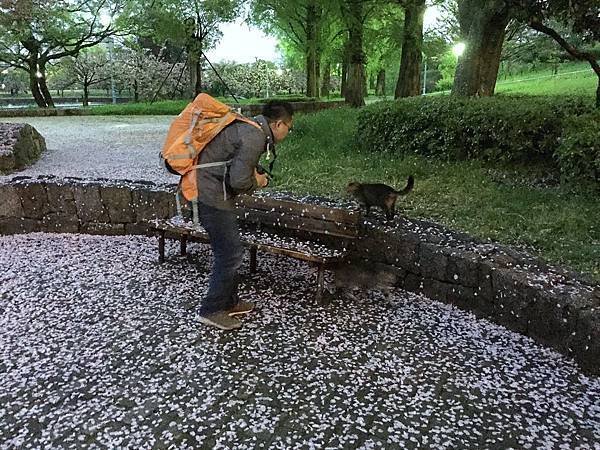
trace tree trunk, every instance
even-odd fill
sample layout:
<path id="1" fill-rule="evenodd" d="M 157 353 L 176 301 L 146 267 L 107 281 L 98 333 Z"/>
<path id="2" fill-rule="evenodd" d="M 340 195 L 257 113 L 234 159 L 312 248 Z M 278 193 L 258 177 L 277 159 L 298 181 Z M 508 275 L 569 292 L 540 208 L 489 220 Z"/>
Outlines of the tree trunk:
<path id="1" fill-rule="evenodd" d="M 85 107 L 89 106 L 89 85 L 86 80 L 85 82 L 84 80 L 83 87 L 83 106 Z"/>
<path id="2" fill-rule="evenodd" d="M 45 99 L 39 88 L 37 73 L 38 71 L 38 54 L 32 51 L 28 60 L 28 68 L 30 88 L 33 96 L 36 103 L 40 108 L 44 108 L 48 107 Z"/>
<path id="3" fill-rule="evenodd" d="M 459 58 L 452 90 L 452 95 L 467 96 L 491 96 L 494 92 L 499 67 L 501 50 L 504 40 L 506 27 L 509 20 L 509 11 L 503 0 L 493 0 L 485 3 L 483 9 L 480 0 L 464 0 L 459 6 L 458 16 L 461 30 L 461 34 L 466 46 L 464 55 Z"/>
<path id="4" fill-rule="evenodd" d="M 39 63 L 39 71 L 41 75 L 38 80 L 39 87 L 41 92 L 45 99 L 46 104 L 50 107 L 54 108 L 55 106 L 50 91 L 47 86 L 46 79 L 45 63 Z"/>
<path id="5" fill-rule="evenodd" d="M 347 85 L 348 76 L 349 60 L 349 56 L 348 41 L 344 44 L 343 60 L 341 64 L 341 91 L 340 93 L 342 97 L 346 97 Z"/>
<path id="6" fill-rule="evenodd" d="M 309 97 L 318 97 L 319 95 L 318 89 L 319 77 L 318 69 L 319 61 L 318 52 L 317 52 L 319 36 L 319 25 L 321 12 L 318 6 L 314 1 L 310 1 L 307 7 L 306 25 L 307 29 L 306 54 L 306 95 Z"/>
<path id="7" fill-rule="evenodd" d="M 378 71 L 377 75 L 375 91 L 377 96 L 381 96 L 382 97 L 386 95 L 385 90 L 385 71 L 386 70 L 382 69 Z"/>
<path id="8" fill-rule="evenodd" d="M 139 94 L 138 83 L 136 79 L 134 82 L 134 102 L 139 102 Z"/>
<path id="9" fill-rule="evenodd" d="M 401 60 L 400 69 L 395 91 L 395 98 L 416 96 L 421 94 L 421 71 L 423 36 L 423 17 L 425 9 L 425 0 L 412 0 L 405 6 L 405 14 Z"/>
<path id="10" fill-rule="evenodd" d="M 321 86 L 320 82 L 321 78 L 321 53 L 319 49 L 317 49 L 316 56 L 316 61 L 315 65 L 316 67 L 315 71 L 316 77 L 316 98 L 320 98 L 321 94 Z"/>
<path id="11" fill-rule="evenodd" d="M 328 61 L 325 65 L 322 78 L 321 96 L 325 97 L 329 97 L 331 86 L 330 88 L 331 82 L 331 63 Z"/>
<path id="12" fill-rule="evenodd" d="M 36 103 L 40 108 L 44 108 L 48 107 L 44 98 L 40 91 L 36 75 L 37 71 L 37 67 L 32 70 L 30 69 L 29 74 L 30 88 L 33 96 Z"/>
<path id="13" fill-rule="evenodd" d="M 348 79 L 345 99 L 347 103 L 354 107 L 360 107 L 365 105 L 364 97 L 366 86 L 365 67 L 365 55 L 363 49 L 363 5 L 361 0 L 351 0 L 347 2 L 348 12 L 345 17 L 349 30 L 349 55 L 350 65 L 348 73 Z"/>
<path id="14" fill-rule="evenodd" d="M 196 88 L 198 80 L 198 60 L 197 55 L 192 51 L 188 51 L 188 64 L 190 76 L 190 81 L 189 94 L 191 98 L 195 98 L 196 94 Z"/>

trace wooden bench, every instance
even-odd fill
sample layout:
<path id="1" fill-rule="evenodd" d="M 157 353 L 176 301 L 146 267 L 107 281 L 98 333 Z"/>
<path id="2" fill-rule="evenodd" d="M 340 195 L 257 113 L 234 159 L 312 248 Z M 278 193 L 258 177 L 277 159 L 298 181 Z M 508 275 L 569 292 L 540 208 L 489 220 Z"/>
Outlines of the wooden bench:
<path id="1" fill-rule="evenodd" d="M 237 203 L 237 213 L 242 243 L 250 250 L 250 272 L 257 271 L 257 251 L 281 255 L 305 261 L 317 267 L 317 285 L 315 299 L 322 303 L 324 284 L 324 271 L 345 260 L 355 241 L 361 234 L 362 217 L 360 211 L 298 202 L 288 199 L 283 200 L 265 197 L 240 196 Z M 170 219 L 153 221 L 150 228 L 159 236 L 159 262 L 165 262 L 165 238 L 180 240 L 180 252 L 182 256 L 186 254 L 188 241 L 209 243 L 208 233 L 199 225 L 178 216 Z"/>

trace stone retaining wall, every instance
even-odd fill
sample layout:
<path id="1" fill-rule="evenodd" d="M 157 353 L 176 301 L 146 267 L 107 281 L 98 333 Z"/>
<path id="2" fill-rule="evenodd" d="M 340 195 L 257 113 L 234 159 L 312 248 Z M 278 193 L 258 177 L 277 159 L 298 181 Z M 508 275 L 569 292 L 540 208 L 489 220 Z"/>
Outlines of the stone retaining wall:
<path id="1" fill-rule="evenodd" d="M 411 291 L 422 292 L 431 298 L 453 304 L 528 336 L 573 358 L 589 373 L 600 374 L 600 286 L 582 279 L 576 274 L 548 265 L 530 256 L 496 244 L 477 241 L 464 234 L 455 233 L 433 223 L 411 220 L 404 220 L 393 228 L 369 221 L 365 223 L 365 237 L 359 241 L 354 256 L 381 268 L 398 273 L 401 287 Z M 95 180 L 16 177 L 0 186 L 0 234 L 24 233 L 38 231 L 101 234 L 147 234 L 147 222 L 153 218 L 168 218 L 176 213 L 171 186 L 143 182 Z"/>

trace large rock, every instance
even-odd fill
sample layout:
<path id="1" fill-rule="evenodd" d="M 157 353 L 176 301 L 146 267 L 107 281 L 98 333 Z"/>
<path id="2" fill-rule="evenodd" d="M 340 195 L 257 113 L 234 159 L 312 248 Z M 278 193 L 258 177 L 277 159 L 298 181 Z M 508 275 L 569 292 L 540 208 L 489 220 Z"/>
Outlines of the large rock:
<path id="1" fill-rule="evenodd" d="M 45 139 L 31 125 L 27 124 L 0 123 L 0 172 L 7 173 L 20 169 L 31 163 L 35 162 L 46 149 Z"/>

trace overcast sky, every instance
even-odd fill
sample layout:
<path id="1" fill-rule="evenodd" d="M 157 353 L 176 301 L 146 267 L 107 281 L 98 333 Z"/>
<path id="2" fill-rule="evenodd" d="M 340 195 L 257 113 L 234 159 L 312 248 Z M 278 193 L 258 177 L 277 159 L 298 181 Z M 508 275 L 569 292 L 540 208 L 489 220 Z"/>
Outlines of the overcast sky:
<path id="1" fill-rule="evenodd" d="M 266 35 L 261 31 L 254 27 L 250 27 L 240 18 L 235 23 L 227 24 L 221 24 L 220 28 L 223 33 L 223 37 L 215 49 L 206 53 L 211 62 L 234 61 L 241 63 L 253 62 L 258 58 L 277 62 L 281 58 L 276 47 L 278 41 L 274 38 Z M 438 13 L 435 7 L 429 7 L 426 11 L 424 19 L 424 24 L 426 29 L 435 23 Z"/>
<path id="2" fill-rule="evenodd" d="M 223 36 L 216 48 L 206 53 L 208 58 L 213 62 L 220 62 L 224 60 L 242 63 L 254 62 L 256 58 L 274 61 L 279 60 L 279 56 L 276 46 L 278 41 L 274 38 L 266 35 L 255 27 L 251 27 L 244 23 L 242 18 L 234 23 L 220 25 Z"/>

